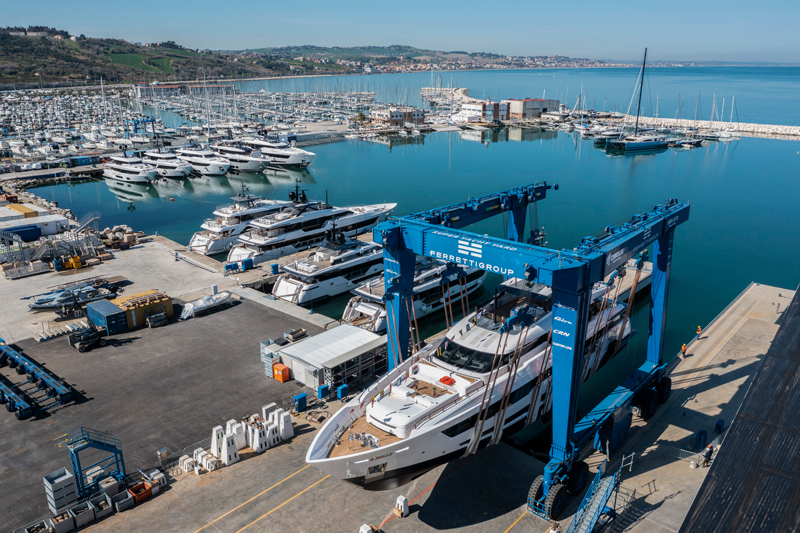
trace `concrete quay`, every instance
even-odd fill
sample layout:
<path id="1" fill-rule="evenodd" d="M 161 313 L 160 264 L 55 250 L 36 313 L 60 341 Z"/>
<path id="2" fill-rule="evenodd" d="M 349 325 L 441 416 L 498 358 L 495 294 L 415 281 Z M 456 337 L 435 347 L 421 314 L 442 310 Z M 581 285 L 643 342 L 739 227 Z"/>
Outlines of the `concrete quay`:
<path id="1" fill-rule="evenodd" d="M 781 139 L 796 140 L 800 135 L 800 126 L 771 125 L 767 124 L 745 123 L 732 123 L 724 121 L 707 121 L 699 120 L 659 118 L 655 120 L 651 117 L 639 117 L 640 125 L 653 126 L 656 122 L 659 126 L 682 127 L 695 127 L 702 130 L 718 129 L 729 130 L 744 136 L 755 137 L 780 138 Z M 637 117 L 628 115 L 624 120 L 626 122 L 633 120 Z"/>

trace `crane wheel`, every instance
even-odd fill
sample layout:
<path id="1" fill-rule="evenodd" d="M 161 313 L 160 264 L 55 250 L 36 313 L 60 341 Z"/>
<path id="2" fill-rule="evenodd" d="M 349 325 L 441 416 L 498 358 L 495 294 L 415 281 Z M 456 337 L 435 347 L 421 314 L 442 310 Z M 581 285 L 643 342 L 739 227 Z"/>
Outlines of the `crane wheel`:
<path id="1" fill-rule="evenodd" d="M 574 496 L 579 495 L 586 485 L 589 477 L 589 467 L 584 461 L 578 461 L 573 466 L 569 475 L 568 488 L 570 494 Z"/>
<path id="2" fill-rule="evenodd" d="M 15 402 L 9 401 L 6 403 L 6 407 L 7 411 L 11 412 L 15 411 L 16 407 L 14 403 Z"/>
<path id="3" fill-rule="evenodd" d="M 528 498 L 537 501 L 542 497 L 543 491 L 543 485 L 544 481 L 543 479 L 543 475 L 538 475 L 533 482 L 530 488 Z"/>
<path id="4" fill-rule="evenodd" d="M 566 507 L 567 497 L 568 490 L 566 486 L 560 483 L 552 485 L 545 499 L 545 504 L 549 511 L 549 518 L 552 520 L 557 520 Z"/>
<path id="5" fill-rule="evenodd" d="M 658 407 L 659 401 L 659 394 L 655 390 L 649 389 L 645 395 L 644 400 L 642 403 L 642 418 L 646 420 L 652 417 L 655 413 Z"/>
<path id="6" fill-rule="evenodd" d="M 658 400 L 661 404 L 665 403 L 668 399 L 670 395 L 671 391 L 671 379 L 667 377 L 663 377 L 660 381 L 657 386 Z"/>
<path id="7" fill-rule="evenodd" d="M 78 350 L 80 353 L 84 353 L 86 351 L 86 347 L 83 345 L 78 345 Z"/>
<path id="8" fill-rule="evenodd" d="M 15 372 L 19 375 L 26 373 L 26 369 L 22 366 L 18 366 L 15 368 Z"/>

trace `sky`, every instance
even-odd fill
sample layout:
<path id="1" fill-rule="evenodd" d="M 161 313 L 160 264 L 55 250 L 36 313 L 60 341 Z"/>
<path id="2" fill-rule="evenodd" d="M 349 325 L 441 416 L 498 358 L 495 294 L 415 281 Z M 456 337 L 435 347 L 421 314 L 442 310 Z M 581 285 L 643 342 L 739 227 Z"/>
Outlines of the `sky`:
<path id="1" fill-rule="evenodd" d="M 492 2 L 438 0 L 391 2 L 376 0 L 303 1 L 245 0 L 144 0 L 134 1 L 104 0 L 0 0 L 0 25 L 45 25 L 92 37 L 112 37 L 142 43 L 172 40 L 187 47 L 226 50 L 296 45 L 353 46 L 402 44 L 433 50 L 478 52 L 482 51 L 510 55 L 560 55 L 598 59 L 638 60 L 645 46 L 652 60 L 753 61 L 800 63 L 800 0 L 741 1 L 675 0 L 668 2 L 618 0 L 613 2 L 575 0 L 571 2 L 516 1 Z"/>

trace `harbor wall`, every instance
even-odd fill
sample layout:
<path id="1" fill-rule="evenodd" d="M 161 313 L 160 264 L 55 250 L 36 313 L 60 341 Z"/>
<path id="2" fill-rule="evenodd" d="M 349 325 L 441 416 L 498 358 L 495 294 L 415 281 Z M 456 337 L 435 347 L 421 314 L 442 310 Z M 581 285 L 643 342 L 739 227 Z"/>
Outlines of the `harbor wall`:
<path id="1" fill-rule="evenodd" d="M 775 137 L 793 140 L 800 138 L 800 126 L 791 126 L 773 125 L 750 123 L 733 123 L 718 121 L 698 121 L 687 119 L 672 119 L 660 118 L 654 121 L 651 117 L 639 118 L 640 125 L 644 124 L 651 126 L 655 123 L 661 126 L 680 127 L 695 127 L 699 129 L 716 129 L 729 130 L 745 136 L 760 137 Z M 624 120 L 626 122 L 635 121 L 636 117 L 628 115 Z"/>

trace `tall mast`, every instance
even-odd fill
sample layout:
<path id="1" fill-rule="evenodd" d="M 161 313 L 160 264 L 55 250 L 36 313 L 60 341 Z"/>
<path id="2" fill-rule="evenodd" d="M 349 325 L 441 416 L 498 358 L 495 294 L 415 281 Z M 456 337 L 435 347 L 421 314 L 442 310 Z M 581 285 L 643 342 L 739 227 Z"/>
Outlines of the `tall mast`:
<path id="1" fill-rule="evenodd" d="M 638 125 L 640 112 L 640 108 L 642 96 L 643 83 L 645 71 L 647 49 L 646 47 L 644 54 L 640 84 L 639 95 L 637 107 L 637 113 L 634 136 L 638 135 Z"/>

